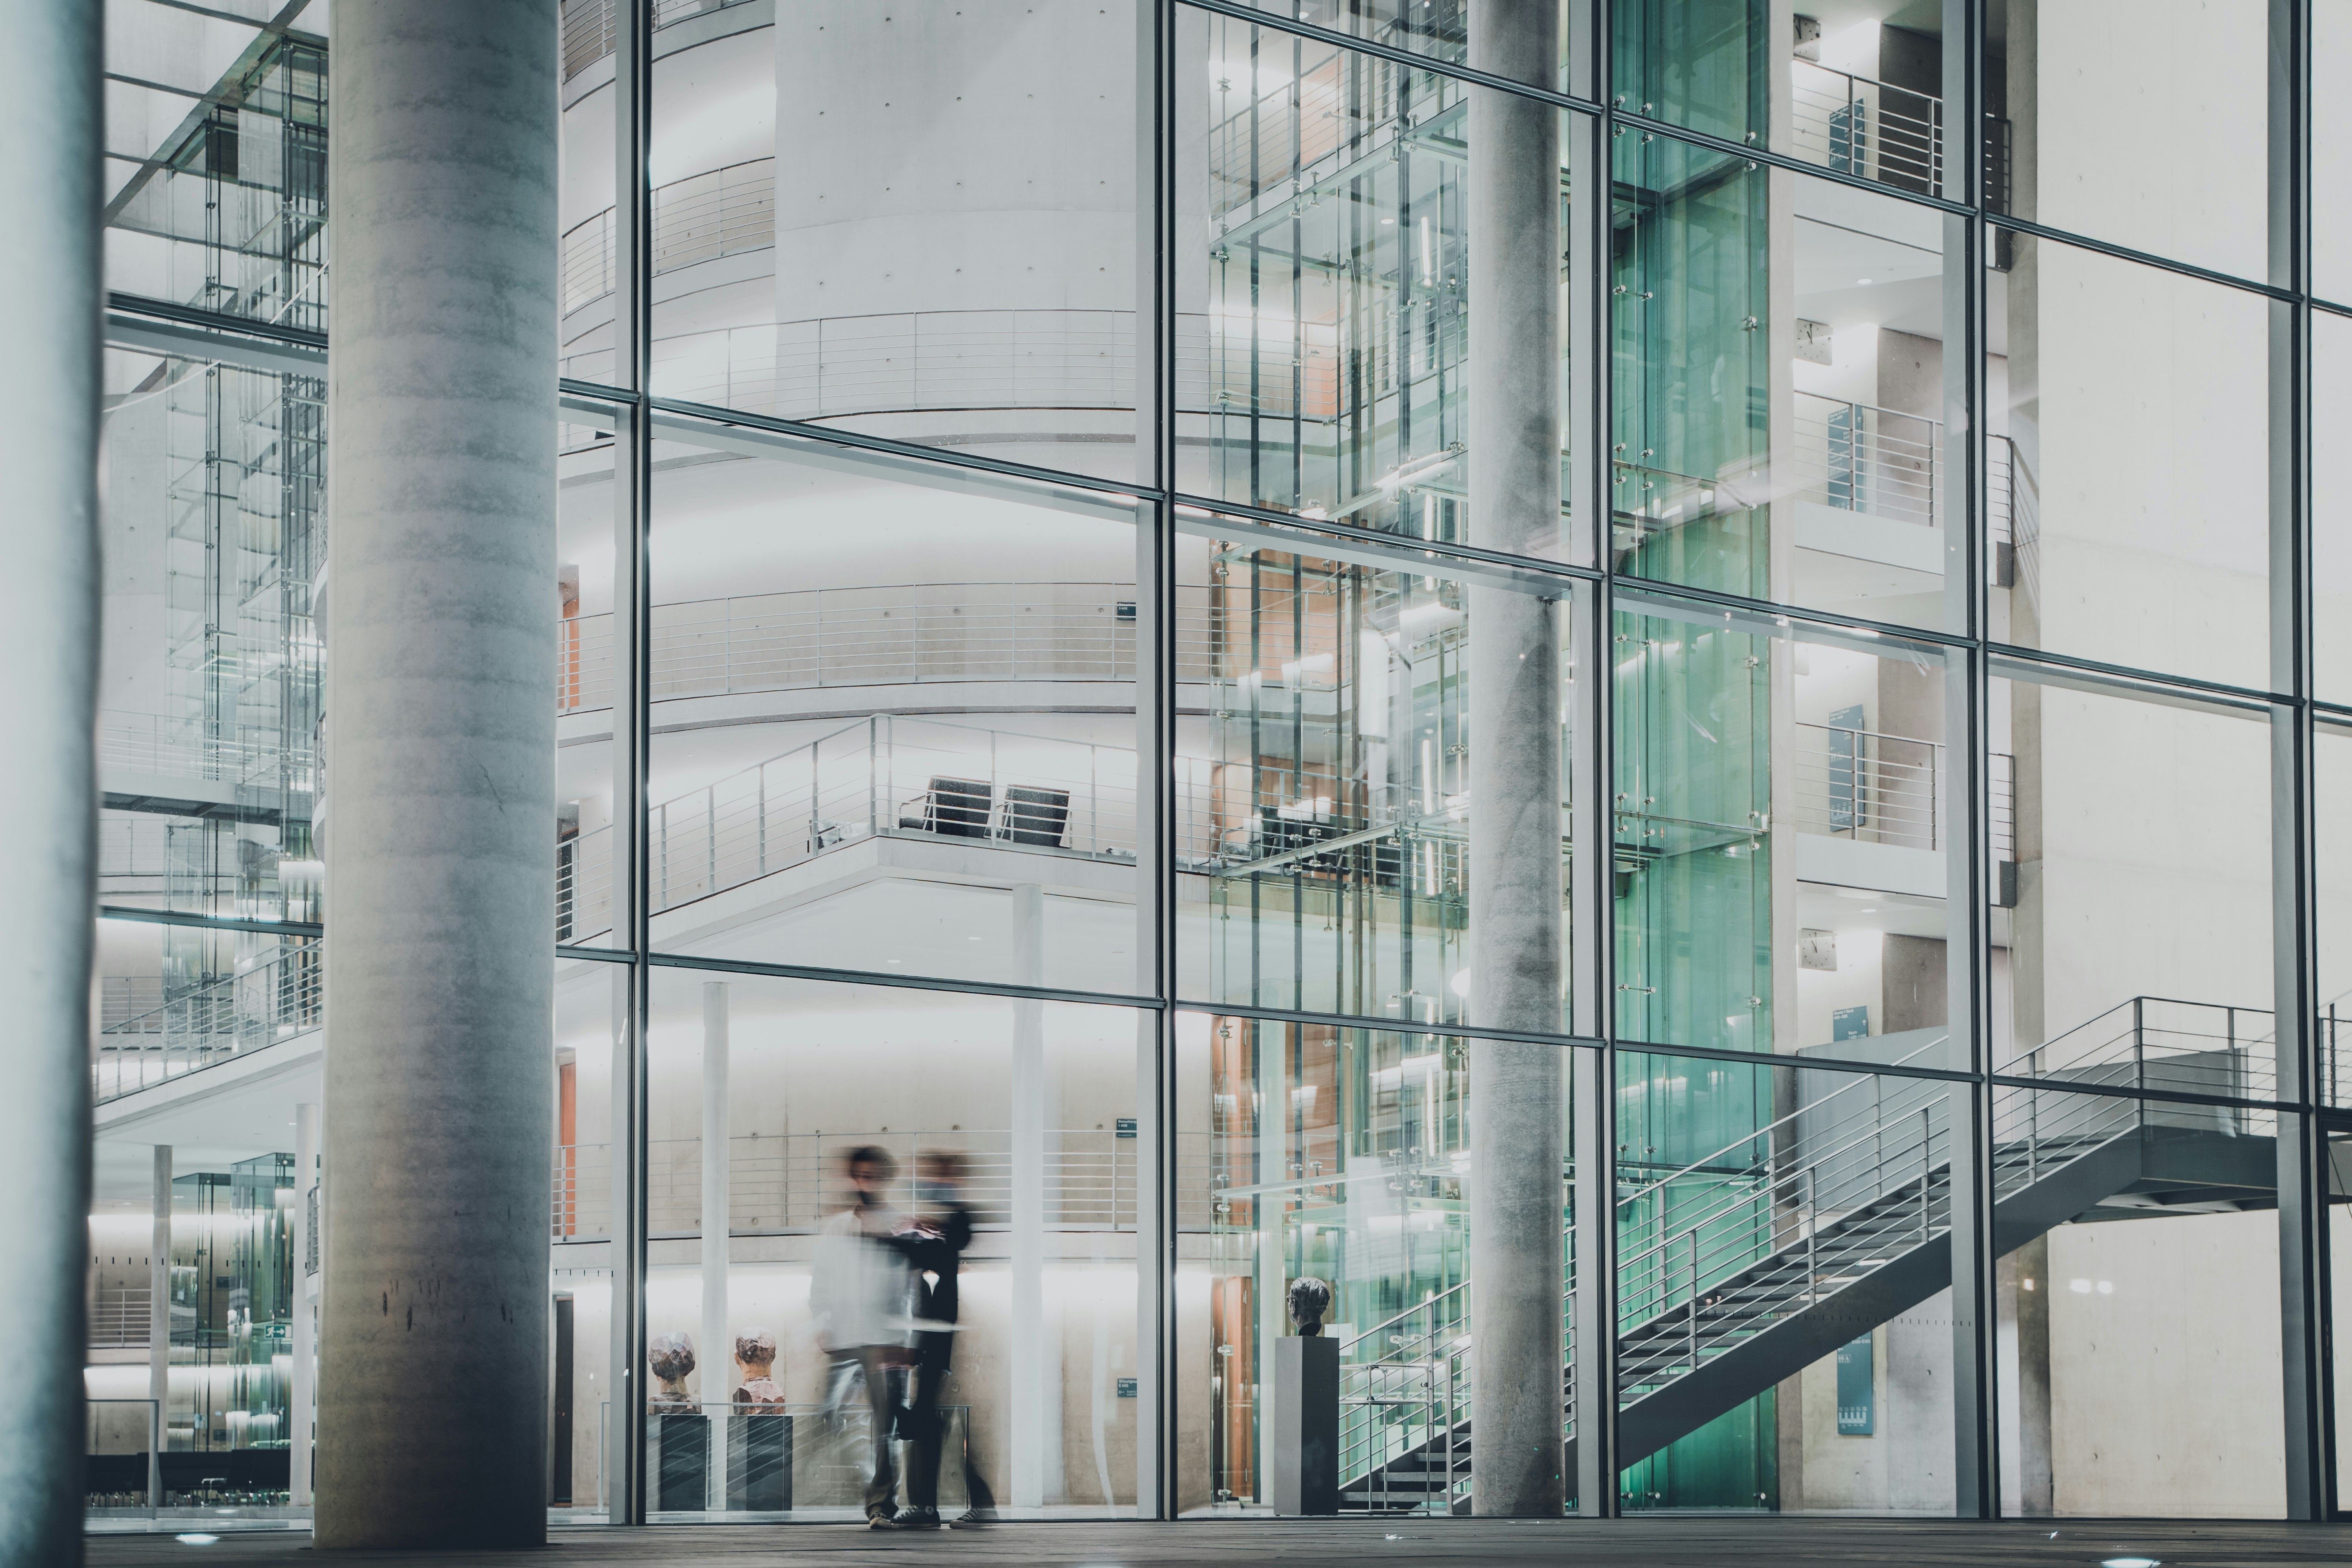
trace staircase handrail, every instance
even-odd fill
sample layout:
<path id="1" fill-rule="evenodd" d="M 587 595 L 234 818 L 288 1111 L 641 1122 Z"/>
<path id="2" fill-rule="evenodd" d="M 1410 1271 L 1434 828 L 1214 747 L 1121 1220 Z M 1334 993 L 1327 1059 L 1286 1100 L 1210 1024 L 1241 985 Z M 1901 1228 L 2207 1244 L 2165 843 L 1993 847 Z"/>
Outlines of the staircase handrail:
<path id="1" fill-rule="evenodd" d="M 1830 1101 L 1873 1080 L 1863 1069 L 1847 1069 L 1824 1066 L 1817 1069 L 1826 1071 L 1852 1070 L 1857 1074 L 1852 1082 L 1735 1141 L 1664 1177 L 1616 1200 L 1620 1208 L 1638 1202 L 1669 1184 L 1699 1172 L 1732 1151 L 1769 1134 Z M 1927 1041 L 1885 1066 L 1897 1067 L 1910 1064 L 1914 1058 L 1949 1042 L 1948 1034 Z M 1805 1058 L 1759 1055 L 1759 1064 L 1805 1067 Z"/>

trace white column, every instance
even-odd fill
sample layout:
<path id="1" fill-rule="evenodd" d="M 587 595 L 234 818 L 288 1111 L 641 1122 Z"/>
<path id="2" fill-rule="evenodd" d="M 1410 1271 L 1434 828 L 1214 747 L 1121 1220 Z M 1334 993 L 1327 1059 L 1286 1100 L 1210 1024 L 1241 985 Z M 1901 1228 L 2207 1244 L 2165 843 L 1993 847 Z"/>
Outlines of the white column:
<path id="1" fill-rule="evenodd" d="M 13 674 L 6 707 L 10 756 L 0 786 L 7 829 L 0 849 L 0 994 L 7 997 L 9 1026 L 0 1041 L 0 1249 L 12 1276 L 0 1299 L 0 1340 L 23 1357 L 0 1407 L 0 1563 L 79 1563 L 82 1553 L 81 1455 L 87 1428 L 80 1346 L 86 1344 L 90 1142 L 89 970 L 92 952 L 96 781 L 92 739 L 99 648 L 96 464 L 100 390 L 100 6 L 0 0 L 0 289 L 10 303 L 0 322 L 0 475 L 5 475 L 8 566 L 0 575 L 0 666 Z"/>
<path id="2" fill-rule="evenodd" d="M 1055 1415 L 1047 1404 L 1043 1283 L 1045 1215 L 1045 1164 L 1046 1090 L 1043 1040 L 1043 1004 L 1024 999 L 1014 1003 L 1010 1102 L 1012 1290 L 1008 1353 L 1008 1385 L 1011 1429 L 1010 1505 L 1024 1509 L 1042 1508 L 1046 1493 L 1047 1421 Z M 1041 887 L 1028 883 L 1013 889 L 1013 981 L 1022 984 L 1043 985 L 1043 902 Z"/>
<path id="3" fill-rule="evenodd" d="M 1470 1207 L 1474 1511 L 1483 1515 L 1559 1515 L 1565 1507 L 1562 1376 L 1563 1047 L 1484 1039 L 1470 1041 Z M 1560 236 L 1559 111 L 1548 104 L 1474 89 L 1469 112 L 1469 308 L 1473 313 L 1468 447 L 1472 542 L 1486 548 L 1535 553 L 1556 550 L 1559 529 Z M 1561 1026 L 1563 908 L 1559 602 L 1506 589 L 1473 587 L 1468 652 L 1472 737 L 1470 866 L 1470 1023 L 1492 1027 L 1557 1033 Z M 1471 63 L 1510 80 L 1550 84 L 1559 60 L 1557 0 L 1473 0 L 1469 37 Z"/>
<path id="4" fill-rule="evenodd" d="M 700 1404 L 712 1423 L 708 1507 L 723 1511 L 727 1504 L 727 1405 L 732 1394 L 732 1337 L 729 1327 L 730 1195 L 729 1176 L 730 1014 L 729 984 L 707 981 L 703 986 L 701 1336 L 698 1351 Z"/>
<path id="5" fill-rule="evenodd" d="M 150 1279 L 151 1312 L 149 1351 L 149 1396 L 156 1407 L 155 1431 L 159 1448 L 167 1440 L 170 1384 L 170 1292 L 173 1152 L 172 1145 L 160 1144 L 153 1147 L 151 1205 L 152 1223 Z"/>
<path id="6" fill-rule="evenodd" d="M 293 1240 L 292 1369 L 289 1419 L 289 1455 L 291 1502 L 299 1508 L 312 1503 L 312 1468 L 315 1409 L 317 1276 L 310 1271 L 312 1190 L 319 1180 L 319 1106 L 303 1102 L 296 1106 L 296 1152 Z"/>
<path id="7" fill-rule="evenodd" d="M 320 1549 L 538 1546 L 545 1541 L 551 1175 L 552 1155 L 558 105 L 556 0 L 368 0 L 334 7 L 335 85 L 329 144 L 336 205 L 336 301 L 329 388 L 336 489 L 327 667 L 337 941 L 331 944 L 322 1139 L 335 1150 L 337 1180 L 325 1190 L 331 1249 L 321 1303 L 315 1540 Z"/>

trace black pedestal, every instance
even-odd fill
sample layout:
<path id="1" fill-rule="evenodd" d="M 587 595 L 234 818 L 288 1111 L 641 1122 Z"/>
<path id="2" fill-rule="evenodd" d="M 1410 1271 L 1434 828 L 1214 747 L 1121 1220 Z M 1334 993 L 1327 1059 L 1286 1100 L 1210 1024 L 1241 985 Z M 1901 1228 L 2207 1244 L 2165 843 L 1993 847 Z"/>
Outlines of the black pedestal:
<path id="1" fill-rule="evenodd" d="M 654 1476 L 656 1509 L 662 1511 L 700 1511 L 706 1510 L 710 1435 L 709 1419 L 699 1414 L 674 1415 L 656 1415 L 648 1423 L 657 1455 Z"/>
<path id="2" fill-rule="evenodd" d="M 1339 1344 L 1335 1337 L 1284 1337 L 1275 1341 L 1276 1402 L 1272 1488 L 1274 1510 L 1278 1515 L 1330 1515 L 1339 1512 Z"/>
<path id="3" fill-rule="evenodd" d="M 792 1509 L 793 1448 L 792 1417 L 782 1413 L 736 1414 L 728 1417 L 728 1507 L 730 1510 L 781 1511 Z"/>

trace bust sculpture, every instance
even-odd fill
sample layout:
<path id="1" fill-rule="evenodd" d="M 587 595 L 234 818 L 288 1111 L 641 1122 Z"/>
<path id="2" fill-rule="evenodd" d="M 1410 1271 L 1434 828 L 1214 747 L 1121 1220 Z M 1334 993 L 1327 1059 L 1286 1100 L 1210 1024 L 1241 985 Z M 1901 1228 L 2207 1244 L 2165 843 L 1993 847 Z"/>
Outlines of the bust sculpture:
<path id="1" fill-rule="evenodd" d="M 785 1403 L 782 1390 L 773 1380 L 772 1370 L 778 1352 L 774 1336 L 763 1328 L 745 1329 L 735 1340 L 735 1359 L 741 1370 L 741 1381 L 731 1396 L 734 1405 L 757 1409 L 782 1409 Z"/>
<path id="2" fill-rule="evenodd" d="M 648 1411 L 658 1414 L 692 1414 L 697 1403 L 685 1386 L 685 1379 L 695 1371 L 698 1363 L 690 1337 L 679 1332 L 655 1337 L 648 1344 L 648 1366 L 663 1386 L 648 1404 Z"/>
<path id="3" fill-rule="evenodd" d="M 1293 1281 L 1288 1289 L 1287 1301 L 1289 1313 L 1302 1338 L 1320 1336 L 1323 1331 L 1323 1321 L 1329 1309 L 1332 1290 L 1327 1282 L 1314 1277 L 1305 1277 Z"/>

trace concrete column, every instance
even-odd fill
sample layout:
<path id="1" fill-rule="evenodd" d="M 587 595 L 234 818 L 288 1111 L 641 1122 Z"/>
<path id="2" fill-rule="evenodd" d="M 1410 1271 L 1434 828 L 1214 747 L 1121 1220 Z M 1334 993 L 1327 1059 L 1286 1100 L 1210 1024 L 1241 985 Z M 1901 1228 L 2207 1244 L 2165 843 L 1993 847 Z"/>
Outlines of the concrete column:
<path id="1" fill-rule="evenodd" d="M 0 656 L 16 677 L 7 705 L 11 760 L 0 789 L 9 827 L 0 852 L 0 994 L 7 995 L 11 1026 L 0 1041 L 0 1256 L 8 1258 L 13 1283 L 0 1297 L 0 1344 L 57 1350 L 86 1344 L 91 1100 L 89 1001 L 93 922 L 96 778 L 92 741 L 99 650 L 97 502 L 100 276 L 100 7 L 0 0 L 0 143 L 14 153 L 0 163 L 0 287 L 14 305 L 0 324 L 0 474 L 6 475 L 9 563 L 0 580 Z M 80 1563 L 85 1401 L 79 1352 L 31 1354 L 0 1407 L 0 1563 Z"/>
<path id="2" fill-rule="evenodd" d="M 153 1146 L 151 1206 L 152 1223 L 150 1288 L 151 1299 L 149 1397 L 157 1402 L 160 1414 L 168 1418 L 170 1346 L 169 1294 L 173 1235 L 172 1215 L 173 1152 L 172 1145 L 160 1144 Z"/>
<path id="3" fill-rule="evenodd" d="M 730 1191 L 729 1177 L 730 1014 L 729 984 L 707 981 L 703 986 L 701 1325 L 699 1396 L 704 1415 L 717 1422 L 710 1447 L 709 1508 L 724 1510 L 727 1496 L 725 1406 L 732 1395 L 732 1336 L 729 1329 Z"/>
<path id="4" fill-rule="evenodd" d="M 537 1545 L 544 1541 L 551 1137 L 554 794 L 557 9 L 554 0 L 371 0 L 337 5 L 331 137 L 338 245 L 330 402 L 336 488 L 327 658 L 334 826 L 330 850 L 339 940 L 331 944 L 323 1124 L 338 1178 L 325 1192 L 331 1249 L 322 1301 L 315 1541 L 321 1549 Z"/>
<path id="5" fill-rule="evenodd" d="M 1562 1287 L 1563 1047 L 1480 1040 L 1470 1042 L 1473 1509 L 1479 1515 L 1558 1515 L 1563 1511 Z M 1560 368 L 1559 137 L 1557 110 L 1544 104 L 1474 90 L 1469 113 L 1469 307 L 1472 313 L 1468 448 L 1472 542 L 1486 548 L 1556 553 L 1559 531 Z M 1472 721 L 1469 1021 L 1489 1027 L 1559 1031 L 1563 920 L 1559 603 L 1507 589 L 1472 588 L 1468 661 Z M 1470 60 L 1480 68 L 1514 80 L 1550 82 L 1559 48 L 1556 0 L 1475 0 L 1470 13 Z"/>
<path id="6" fill-rule="evenodd" d="M 1045 1213 L 1045 1167 L 1046 1093 L 1041 1002 L 1015 1001 L 1010 1094 L 1012 1311 L 1009 1328 L 1010 1503 L 1017 1509 L 1043 1507 L 1046 1488 L 1047 1422 L 1055 1413 L 1047 1403 L 1043 1280 Z M 1043 985 L 1043 889 L 1033 883 L 1012 889 L 1014 983 Z"/>
<path id="7" fill-rule="evenodd" d="M 297 1104 L 296 1127 L 292 1352 L 289 1426 L 290 1501 L 298 1507 L 312 1503 L 316 1377 L 316 1278 L 308 1265 L 314 1240 L 311 1232 L 311 1194 L 319 1177 L 319 1106 L 310 1103 Z"/>

